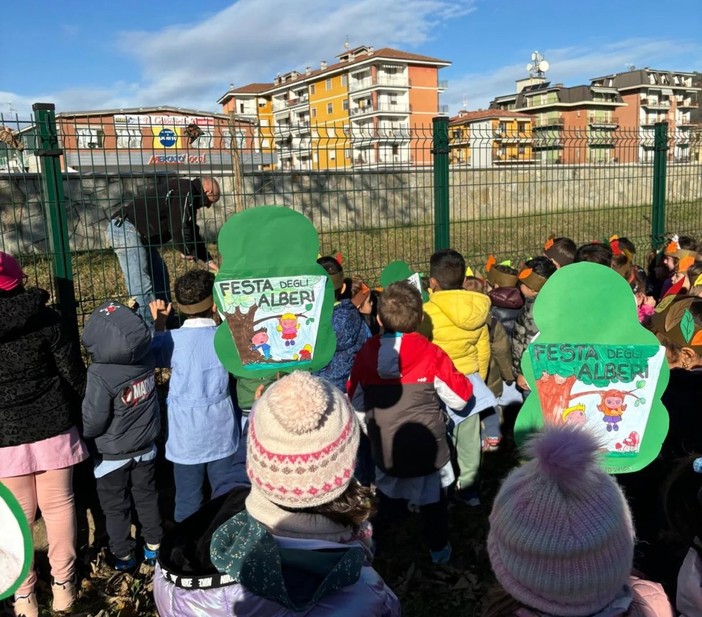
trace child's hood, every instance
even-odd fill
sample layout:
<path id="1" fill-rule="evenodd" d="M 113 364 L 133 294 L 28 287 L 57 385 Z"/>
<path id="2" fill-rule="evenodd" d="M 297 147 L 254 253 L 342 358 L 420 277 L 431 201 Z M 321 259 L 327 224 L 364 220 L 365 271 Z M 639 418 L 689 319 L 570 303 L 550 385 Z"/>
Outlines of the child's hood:
<path id="1" fill-rule="evenodd" d="M 29 288 L 24 293 L 1 299 L 0 304 L 0 340 L 13 338 L 25 331 L 43 308 L 49 298 L 49 294 L 45 291 L 38 288 Z"/>
<path id="2" fill-rule="evenodd" d="M 212 562 L 220 572 L 228 574 L 255 595 L 266 598 L 294 611 L 306 611 L 325 597 L 345 587 L 358 582 L 365 559 L 364 550 L 358 546 L 308 540 L 276 538 L 260 523 L 244 510 L 230 519 L 215 532 L 211 541 L 210 554 Z"/>
<path id="3" fill-rule="evenodd" d="M 435 305 L 447 319 L 457 327 L 464 330 L 475 330 L 483 326 L 487 319 L 491 305 L 489 297 L 482 293 L 464 290 L 435 291 L 430 297 L 429 304 Z"/>
<path id="4" fill-rule="evenodd" d="M 524 299 L 519 289 L 512 287 L 499 287 L 491 290 L 488 295 L 494 307 L 509 309 L 520 309 L 524 303 Z"/>
<path id="5" fill-rule="evenodd" d="M 137 363 L 150 351 L 152 338 L 148 327 L 140 317 L 124 305 L 114 301 L 107 301 L 93 312 L 86 324 L 82 337 L 83 343 L 95 363 L 128 365 Z"/>

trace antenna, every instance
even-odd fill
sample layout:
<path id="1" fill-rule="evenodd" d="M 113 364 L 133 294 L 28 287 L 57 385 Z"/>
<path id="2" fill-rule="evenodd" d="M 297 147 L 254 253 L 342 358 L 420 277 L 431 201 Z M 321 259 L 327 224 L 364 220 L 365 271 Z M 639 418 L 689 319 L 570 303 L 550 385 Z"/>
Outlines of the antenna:
<path id="1" fill-rule="evenodd" d="M 633 64 L 629 63 L 625 63 L 626 68 L 627 66 L 628 71 L 634 71 L 636 68 L 637 67 Z"/>
<path id="2" fill-rule="evenodd" d="M 530 74 L 531 77 L 545 79 L 545 73 L 550 69 L 550 65 L 538 51 L 534 51 L 531 55 L 532 62 L 527 65 L 526 69 Z"/>
<path id="3" fill-rule="evenodd" d="M 462 101 L 462 109 L 467 110 L 468 99 L 467 95 L 464 94 Z"/>
<path id="4" fill-rule="evenodd" d="M 349 37 L 347 34 L 345 37 L 344 47 L 347 51 L 350 47 L 349 41 Z"/>

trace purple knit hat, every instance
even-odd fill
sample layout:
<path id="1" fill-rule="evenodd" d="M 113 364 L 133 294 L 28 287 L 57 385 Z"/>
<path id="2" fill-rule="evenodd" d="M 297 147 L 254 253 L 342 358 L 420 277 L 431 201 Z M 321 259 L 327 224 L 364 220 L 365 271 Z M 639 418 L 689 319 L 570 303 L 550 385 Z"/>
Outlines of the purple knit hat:
<path id="1" fill-rule="evenodd" d="M 621 592 L 631 573 L 635 535 L 628 505 L 616 482 L 601 469 L 598 463 L 598 442 L 591 432 L 575 427 L 548 427 L 528 441 L 525 451 L 530 460 L 508 475 L 496 497 L 490 517 L 488 551 L 494 573 L 504 590 L 524 605 L 545 613 L 567 617 L 580 617 L 598 612 L 614 600 Z"/>

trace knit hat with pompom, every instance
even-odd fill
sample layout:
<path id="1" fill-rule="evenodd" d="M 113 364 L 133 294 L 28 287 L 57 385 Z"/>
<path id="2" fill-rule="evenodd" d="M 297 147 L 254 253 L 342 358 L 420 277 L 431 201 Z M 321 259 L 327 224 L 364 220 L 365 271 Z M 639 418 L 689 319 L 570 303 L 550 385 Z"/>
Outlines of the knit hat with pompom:
<path id="1" fill-rule="evenodd" d="M 501 486 L 491 511 L 488 551 L 494 573 L 505 591 L 526 606 L 544 613 L 566 617 L 578 617 L 597 613 L 620 595 L 631 573 L 634 547 L 634 531 L 628 505 L 616 482 L 599 467 L 598 460 L 598 443 L 593 434 L 581 428 L 560 426 L 547 428 L 528 442 L 524 451 L 531 460 L 509 474 Z"/>
<path id="2" fill-rule="evenodd" d="M 346 396 L 327 381 L 297 370 L 269 387 L 255 404 L 250 417 L 247 451 L 247 471 L 253 486 L 263 493 L 267 499 L 281 506 L 292 508 L 312 507 L 332 501 L 345 491 L 353 476 L 359 440 L 359 426 L 354 412 Z"/>

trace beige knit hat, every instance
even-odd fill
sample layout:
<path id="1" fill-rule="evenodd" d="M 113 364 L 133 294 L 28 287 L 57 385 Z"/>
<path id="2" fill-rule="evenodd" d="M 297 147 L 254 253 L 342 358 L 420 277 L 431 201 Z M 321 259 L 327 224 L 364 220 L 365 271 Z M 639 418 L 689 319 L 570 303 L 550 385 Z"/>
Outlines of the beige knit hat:
<path id="1" fill-rule="evenodd" d="M 344 492 L 353 477 L 359 441 L 359 425 L 349 401 L 345 395 L 326 380 L 301 371 L 296 371 L 270 386 L 254 406 L 250 418 L 247 452 L 247 471 L 252 483 L 272 502 L 289 508 L 306 508 L 330 502 Z"/>

